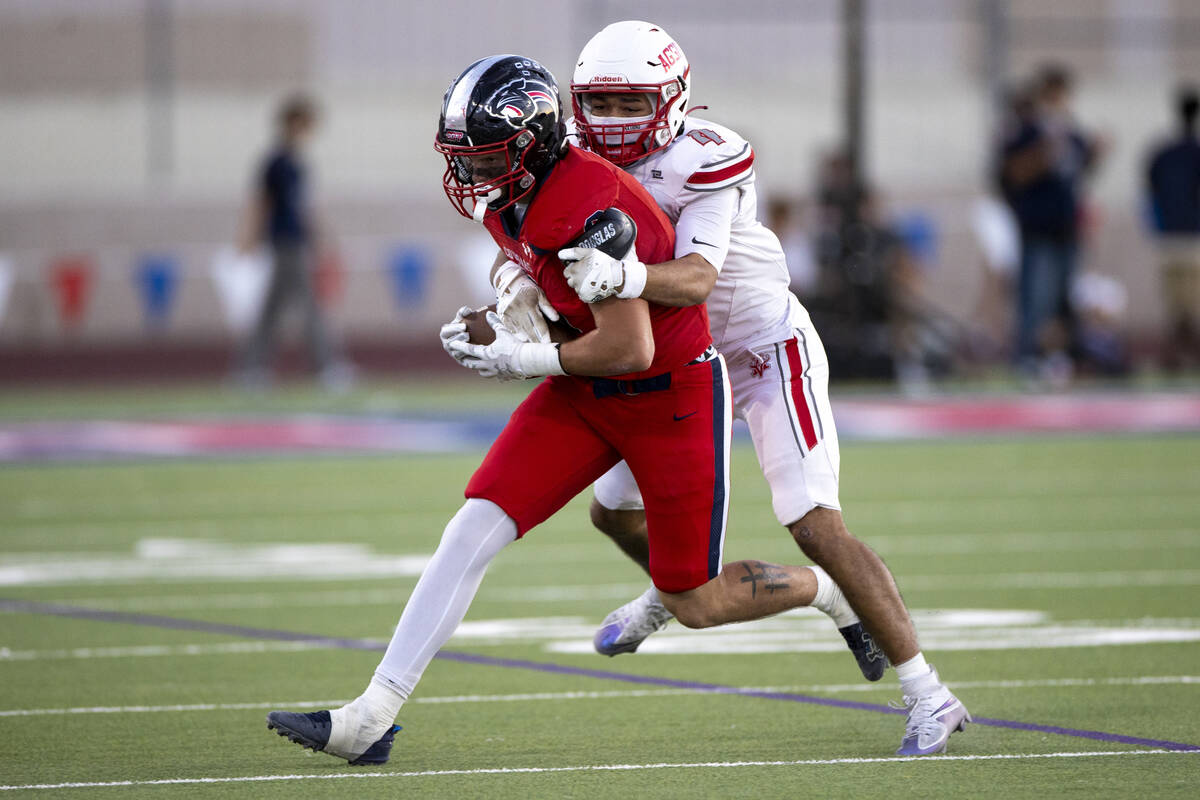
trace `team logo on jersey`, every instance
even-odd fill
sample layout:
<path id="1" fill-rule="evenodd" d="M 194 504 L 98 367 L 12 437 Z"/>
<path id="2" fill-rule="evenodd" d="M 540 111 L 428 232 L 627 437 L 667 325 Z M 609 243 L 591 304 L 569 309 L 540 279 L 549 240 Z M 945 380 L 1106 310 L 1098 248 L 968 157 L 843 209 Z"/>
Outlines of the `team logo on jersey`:
<path id="1" fill-rule="evenodd" d="M 546 111 L 557 116 L 558 106 L 555 100 L 556 90 L 541 81 L 524 78 L 518 78 L 503 85 L 490 97 L 485 106 L 489 113 L 502 119 L 515 129 L 523 128 L 525 123 L 542 111 Z"/>
<path id="2" fill-rule="evenodd" d="M 769 354 L 761 354 L 755 353 L 753 361 L 750 366 L 750 370 L 755 378 L 761 378 L 764 374 L 771 366 L 771 359 Z"/>
<path id="3" fill-rule="evenodd" d="M 663 172 L 658 169 L 651 169 L 651 179 L 663 180 Z"/>

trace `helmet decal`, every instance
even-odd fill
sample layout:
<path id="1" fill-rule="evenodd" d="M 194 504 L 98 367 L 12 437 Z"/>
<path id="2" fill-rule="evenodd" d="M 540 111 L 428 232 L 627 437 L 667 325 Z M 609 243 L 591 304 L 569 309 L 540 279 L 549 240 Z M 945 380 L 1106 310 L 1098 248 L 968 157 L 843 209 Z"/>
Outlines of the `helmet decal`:
<path id="1" fill-rule="evenodd" d="M 508 82 L 497 89 L 483 105 L 489 113 L 502 119 L 514 129 L 522 129 L 528 121 L 540 113 L 547 112 L 557 117 L 559 105 L 555 99 L 557 90 L 540 81 L 522 77 Z"/>

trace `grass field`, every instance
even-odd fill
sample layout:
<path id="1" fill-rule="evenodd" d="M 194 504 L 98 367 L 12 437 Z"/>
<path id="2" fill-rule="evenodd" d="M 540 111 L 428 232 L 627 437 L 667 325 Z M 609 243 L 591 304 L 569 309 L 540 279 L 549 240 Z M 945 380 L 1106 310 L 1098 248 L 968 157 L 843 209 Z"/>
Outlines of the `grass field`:
<path id="1" fill-rule="evenodd" d="M 639 592 L 646 579 L 588 526 L 583 497 L 496 560 L 463 628 L 447 650 L 475 656 L 436 659 L 399 720 L 404 727 L 386 767 L 363 770 L 300 749 L 264 729 L 268 708 L 317 708 L 360 692 L 380 655 L 366 645 L 320 638 L 386 640 L 479 455 L 132 462 L 0 467 L 0 735 L 0 785 L 10 795 L 90 797 L 710 797 L 1195 796 L 1200 781 L 1200 753 L 1170 750 L 1171 743 L 1200 745 L 1200 436 L 948 441 L 843 445 L 843 500 L 849 525 L 887 559 L 912 610 L 930 659 L 982 723 L 952 738 L 948 759 L 893 760 L 904 718 L 879 708 L 899 696 L 892 672 L 878 686 L 863 683 L 831 625 L 807 612 L 701 633 L 670 626 L 635 655 L 605 659 L 590 652 L 590 632 L 607 611 Z M 803 559 L 774 518 L 751 450 L 735 450 L 728 558 Z M 17 416 L 37 411 L 6 400 L 0 410 Z M 743 688 L 719 693 L 694 683 Z"/>

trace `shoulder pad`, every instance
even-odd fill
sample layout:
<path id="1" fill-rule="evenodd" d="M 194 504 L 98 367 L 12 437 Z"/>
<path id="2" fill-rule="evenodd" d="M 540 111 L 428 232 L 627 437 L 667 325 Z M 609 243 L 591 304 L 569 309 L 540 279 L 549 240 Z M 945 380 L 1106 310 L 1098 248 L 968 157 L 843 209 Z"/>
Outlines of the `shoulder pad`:
<path id="1" fill-rule="evenodd" d="M 684 188 L 693 191 L 714 191 L 737 185 L 753 178 L 754 153 L 749 143 L 735 132 L 723 126 L 700 119 L 693 118 L 688 120 L 676 146 L 681 156 L 687 154 L 689 160 Z"/>

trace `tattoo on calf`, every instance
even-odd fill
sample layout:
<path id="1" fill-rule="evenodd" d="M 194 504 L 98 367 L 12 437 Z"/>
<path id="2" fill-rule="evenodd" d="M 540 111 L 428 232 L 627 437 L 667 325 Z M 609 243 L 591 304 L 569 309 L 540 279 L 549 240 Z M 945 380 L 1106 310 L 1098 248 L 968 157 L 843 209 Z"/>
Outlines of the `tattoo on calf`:
<path id="1" fill-rule="evenodd" d="M 757 597 L 757 589 L 761 581 L 763 590 L 772 595 L 777 590 L 788 588 L 787 575 L 782 569 L 776 565 L 755 561 L 753 570 L 748 562 L 742 562 L 742 566 L 747 574 L 740 579 L 740 583 L 747 583 L 751 584 L 752 598 Z"/>

